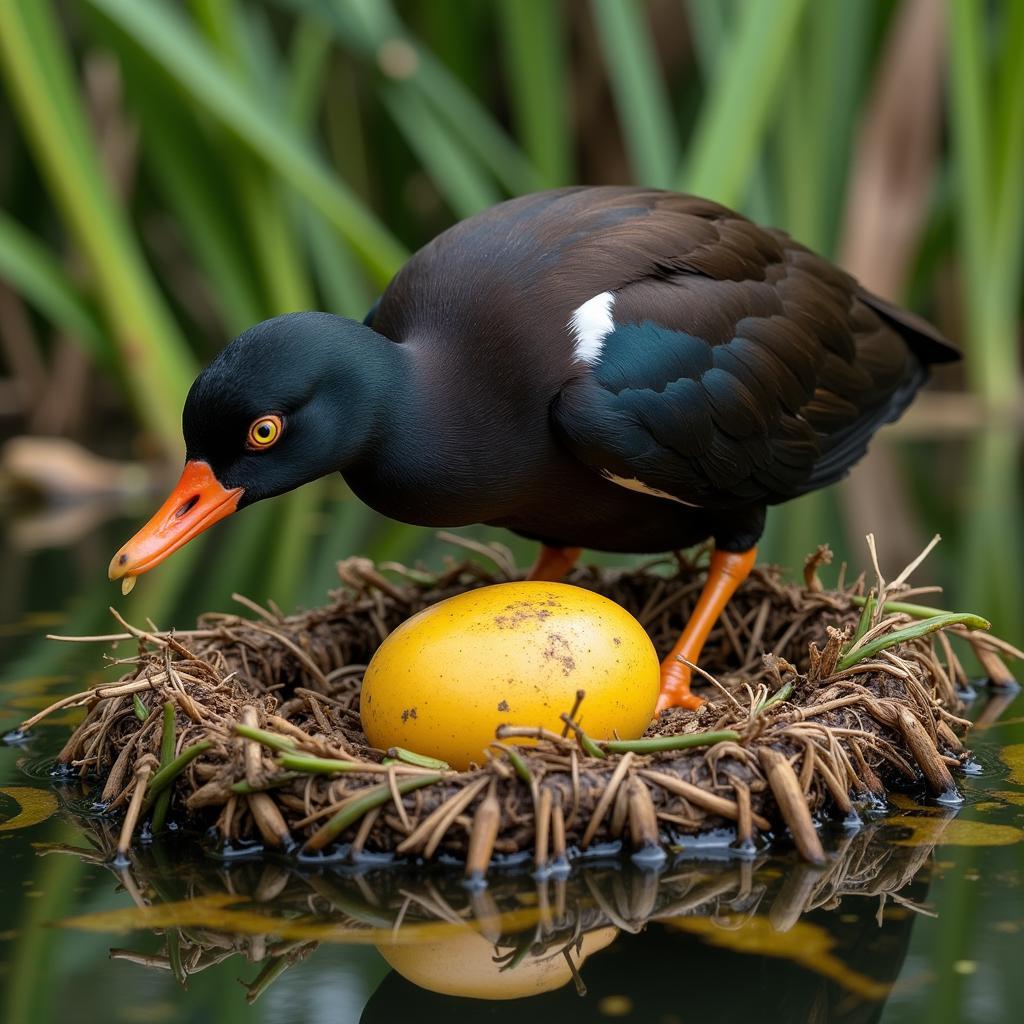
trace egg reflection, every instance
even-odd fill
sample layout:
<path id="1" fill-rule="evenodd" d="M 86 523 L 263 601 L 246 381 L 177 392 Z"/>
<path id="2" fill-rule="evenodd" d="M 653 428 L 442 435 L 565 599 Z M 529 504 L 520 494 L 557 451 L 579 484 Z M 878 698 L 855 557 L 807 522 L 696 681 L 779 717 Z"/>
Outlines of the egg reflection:
<path id="1" fill-rule="evenodd" d="M 608 926 L 585 933 L 578 942 L 564 948 L 548 947 L 534 957 L 530 952 L 516 963 L 511 950 L 504 950 L 473 929 L 460 930 L 437 941 L 415 944 L 382 945 L 377 947 L 381 955 L 393 969 L 416 986 L 438 994 L 486 1000 L 511 1000 L 553 991 L 571 982 L 590 955 L 609 946 L 619 933 L 617 928 Z"/>

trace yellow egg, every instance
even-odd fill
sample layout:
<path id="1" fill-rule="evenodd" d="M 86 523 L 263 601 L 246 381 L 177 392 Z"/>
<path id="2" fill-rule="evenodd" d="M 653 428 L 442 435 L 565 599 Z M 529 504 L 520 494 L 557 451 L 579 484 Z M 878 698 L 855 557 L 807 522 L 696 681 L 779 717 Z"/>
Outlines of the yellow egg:
<path id="1" fill-rule="evenodd" d="M 516 999 L 551 991 L 570 983 L 573 971 L 565 956 L 557 952 L 557 947 L 538 956 L 529 955 L 509 970 L 498 956 L 497 948 L 479 933 L 468 927 L 439 940 L 417 944 L 379 945 L 377 949 L 390 966 L 413 984 L 432 992 L 459 997 L 492 1000 Z M 607 926 L 584 934 L 580 940 L 580 950 L 572 949 L 572 961 L 578 972 L 590 955 L 609 946 L 619 933 L 616 927 Z"/>
<path id="2" fill-rule="evenodd" d="M 595 739 L 639 737 L 652 719 L 659 689 L 659 662 L 651 641 L 637 620 L 613 601 L 584 589 L 560 583 L 518 582 L 487 587 L 461 594 L 418 612 L 391 633 L 372 658 L 363 682 L 360 712 L 368 742 L 382 750 L 396 745 L 441 759 L 460 769 L 481 761 L 498 725 L 541 726 L 561 731 L 561 713 L 571 711 L 578 689 L 587 693 L 576 717 L 584 730 Z"/>

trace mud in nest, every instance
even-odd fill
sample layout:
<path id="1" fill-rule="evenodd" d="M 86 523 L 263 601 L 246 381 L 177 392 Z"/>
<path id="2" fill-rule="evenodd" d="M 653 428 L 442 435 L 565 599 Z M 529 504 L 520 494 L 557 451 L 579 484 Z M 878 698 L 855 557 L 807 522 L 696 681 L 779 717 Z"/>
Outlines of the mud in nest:
<path id="1" fill-rule="evenodd" d="M 565 735 L 527 727 L 502 727 L 487 763 L 462 773 L 404 760 L 405 753 L 369 748 L 359 725 L 359 690 L 366 663 L 388 633 L 417 610 L 468 589 L 516 577 L 503 549 L 487 547 L 436 575 L 356 558 L 338 564 L 341 585 L 326 606 L 289 617 L 241 598 L 249 615 L 208 614 L 191 631 L 171 633 L 143 631 L 121 620 L 125 633 L 93 640 L 115 641 L 122 679 L 64 699 L 24 724 L 27 729 L 56 708 L 85 705 L 89 711 L 58 757 L 65 770 L 93 781 L 106 812 L 123 816 L 118 849 L 123 857 L 138 829 L 157 834 L 169 822 L 215 833 L 229 847 L 262 846 L 313 858 L 364 860 L 376 854 L 415 860 L 457 858 L 470 876 L 481 877 L 495 859 L 532 859 L 542 872 L 615 844 L 654 862 L 714 829 L 748 849 L 787 830 L 800 853 L 811 862 L 825 859 L 814 820 L 882 802 L 888 787 L 924 784 L 933 796 L 957 798 L 953 771 L 967 759 L 957 689 L 967 681 L 948 636 L 966 637 L 987 666 L 1016 650 L 981 631 L 976 616 L 952 616 L 943 621 L 912 601 L 905 574 L 868 592 L 863 577 L 824 590 L 816 570 L 831 559 L 824 547 L 806 561 L 803 585 L 787 584 L 773 568 L 757 568 L 734 598 L 706 645 L 696 689 L 709 701 L 696 713 L 674 709 L 652 724 L 645 738 L 611 751 L 583 735 L 567 708 Z M 663 656 L 681 631 L 703 583 L 705 570 L 679 558 L 628 571 L 579 569 L 567 581 L 609 596 L 637 616 Z M 537 740 L 536 746 L 516 746 L 522 736 Z"/>

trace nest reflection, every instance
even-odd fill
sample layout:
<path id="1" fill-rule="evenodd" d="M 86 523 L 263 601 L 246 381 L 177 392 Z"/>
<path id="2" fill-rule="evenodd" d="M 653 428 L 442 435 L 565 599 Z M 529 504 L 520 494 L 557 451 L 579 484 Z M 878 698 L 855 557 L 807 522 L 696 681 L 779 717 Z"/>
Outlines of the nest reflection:
<path id="1" fill-rule="evenodd" d="M 808 935 L 849 914 L 821 916 L 854 897 L 876 897 L 878 902 L 854 899 L 855 914 L 868 920 L 892 901 L 919 910 L 911 885 L 929 860 L 933 845 L 896 845 L 884 820 L 831 836 L 828 866 L 818 869 L 796 858 L 760 857 L 678 860 L 659 873 L 616 860 L 583 864 L 566 877 L 536 879 L 522 872 L 493 872 L 486 888 L 467 886 L 458 871 L 437 867 L 409 870 L 353 867 L 304 872 L 288 864 L 253 860 L 214 866 L 208 858 L 177 859 L 173 846 L 135 847 L 126 866 L 110 866 L 116 835 L 109 824 L 92 818 L 89 834 L 94 851 L 59 849 L 108 865 L 133 903 L 128 908 L 75 919 L 66 924 L 99 932 L 152 928 L 163 933 L 163 950 L 151 954 L 118 947 L 110 955 L 150 969 L 173 972 L 183 986 L 195 974 L 237 957 L 260 967 L 246 989 L 252 1002 L 287 969 L 325 943 L 372 944 L 407 981 L 432 992 L 478 999 L 507 1000 L 573 986 L 582 994 L 588 984 L 584 961 L 623 933 L 639 933 L 655 922 L 698 936 L 713 956 L 734 957 L 746 951 L 793 959 L 864 1000 L 883 998 L 889 982 L 847 969 L 827 952 L 831 944 L 823 932 L 818 960 L 807 959 Z M 827 924 L 807 924 L 807 914 Z M 929 819 L 950 813 L 931 809 Z M 797 929 L 788 946 L 782 937 Z"/>

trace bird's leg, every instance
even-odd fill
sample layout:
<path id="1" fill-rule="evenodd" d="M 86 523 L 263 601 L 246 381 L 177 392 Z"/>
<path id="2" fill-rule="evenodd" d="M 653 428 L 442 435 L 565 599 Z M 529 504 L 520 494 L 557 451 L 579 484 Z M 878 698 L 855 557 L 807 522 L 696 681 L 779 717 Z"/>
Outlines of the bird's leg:
<path id="1" fill-rule="evenodd" d="M 561 580 L 575 564 L 581 553 L 582 549 L 577 547 L 570 547 L 562 548 L 549 546 L 545 544 L 541 548 L 536 561 L 528 574 L 527 579 L 533 581 L 557 582 Z"/>
<path id="2" fill-rule="evenodd" d="M 691 668 L 677 659 L 679 655 L 695 665 L 698 660 L 709 633 L 737 588 L 748 576 L 756 560 L 756 547 L 746 551 L 738 553 L 716 550 L 712 554 L 706 582 L 691 616 L 679 639 L 661 665 L 661 690 L 657 705 L 657 712 L 676 706 L 697 709 L 704 701 L 690 692 Z"/>

